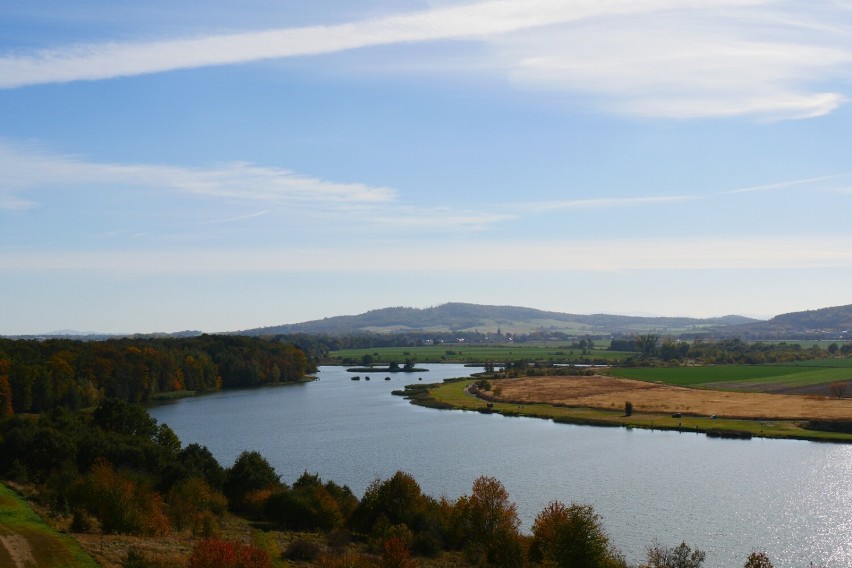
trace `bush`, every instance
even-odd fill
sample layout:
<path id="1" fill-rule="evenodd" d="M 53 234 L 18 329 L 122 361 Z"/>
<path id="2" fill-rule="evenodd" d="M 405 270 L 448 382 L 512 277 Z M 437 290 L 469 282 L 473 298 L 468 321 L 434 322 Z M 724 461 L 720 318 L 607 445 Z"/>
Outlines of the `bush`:
<path id="1" fill-rule="evenodd" d="M 235 541 L 210 539 L 199 542 L 193 549 L 190 555 L 188 568 L 273 568 L 269 556 L 266 552 L 250 545 Z"/>
<path id="2" fill-rule="evenodd" d="M 311 562 L 315 561 L 319 557 L 322 552 L 322 546 L 315 542 L 304 539 L 296 539 L 289 544 L 283 556 L 289 560 Z"/>

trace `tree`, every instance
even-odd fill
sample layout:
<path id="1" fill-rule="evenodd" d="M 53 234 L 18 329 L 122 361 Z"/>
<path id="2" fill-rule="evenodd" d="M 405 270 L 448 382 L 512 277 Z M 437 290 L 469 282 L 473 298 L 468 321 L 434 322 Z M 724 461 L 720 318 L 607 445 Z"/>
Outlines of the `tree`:
<path id="1" fill-rule="evenodd" d="M 460 539 L 470 560 L 478 565 L 501 566 L 517 566 L 523 562 L 524 548 L 518 529 L 520 522 L 515 504 L 511 502 L 507 491 L 500 481 L 490 476 L 481 476 L 474 481 L 471 497 L 462 497 L 457 501 L 454 512 L 456 537 Z"/>
<path id="2" fill-rule="evenodd" d="M 110 398 L 103 400 L 93 414 L 93 422 L 104 431 L 133 436 L 141 436 L 150 440 L 154 438 L 157 432 L 156 420 L 150 417 L 143 407 L 134 406 L 116 398 Z"/>
<path id="3" fill-rule="evenodd" d="M 536 518 L 532 529 L 533 535 L 531 550 L 531 557 L 536 561 L 560 568 L 603 568 L 626 567 L 625 559 L 611 544 L 608 536 L 602 526 L 600 518 L 589 505 L 572 504 L 568 507 L 558 501 L 552 501 Z"/>
<path id="4" fill-rule="evenodd" d="M 262 455 L 255 451 L 244 451 L 239 456 L 232 467 L 226 471 L 225 479 L 223 488 L 232 508 L 240 509 L 245 505 L 244 501 L 247 495 L 252 492 L 277 488 L 280 484 L 280 479 L 274 469 Z"/>
<path id="5" fill-rule="evenodd" d="M 653 334 L 646 334 L 642 335 L 635 335 L 635 342 L 643 358 L 653 357 L 657 351 L 657 344 L 659 340 L 659 335 Z"/>
<path id="6" fill-rule="evenodd" d="M 383 517 L 390 525 L 404 524 L 413 529 L 417 528 L 418 518 L 424 507 L 426 500 L 418 483 L 411 475 L 398 470 L 392 477 L 384 481 L 376 480 L 371 483 L 353 514 L 351 522 L 354 528 L 366 533 L 372 532 L 378 520 Z"/>
<path id="7" fill-rule="evenodd" d="M 843 398 L 847 389 L 848 383 L 845 381 L 837 381 L 831 383 L 829 387 L 829 391 L 831 396 L 839 399 Z"/>
<path id="8" fill-rule="evenodd" d="M 774 568 L 768 557 L 765 553 L 761 552 L 752 552 L 747 559 L 744 568 Z"/>
<path id="9" fill-rule="evenodd" d="M 706 557 L 706 553 L 698 549 L 693 550 L 684 541 L 681 544 L 674 548 L 663 547 L 658 544 L 654 544 L 648 549 L 647 554 L 648 568 L 700 568 Z"/>
<path id="10" fill-rule="evenodd" d="M 14 414 L 12 397 L 13 395 L 11 386 L 9 380 L 9 361 L 2 356 L 0 352 L 0 419 Z"/>

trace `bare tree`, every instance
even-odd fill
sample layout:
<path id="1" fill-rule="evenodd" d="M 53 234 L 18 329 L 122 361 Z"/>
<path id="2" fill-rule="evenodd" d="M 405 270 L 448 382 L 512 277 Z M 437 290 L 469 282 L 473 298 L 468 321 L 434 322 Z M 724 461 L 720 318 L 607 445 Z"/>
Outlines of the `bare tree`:
<path id="1" fill-rule="evenodd" d="M 830 384 L 829 389 L 831 396 L 839 399 L 843 398 L 847 389 L 848 385 L 847 381 L 837 381 Z"/>

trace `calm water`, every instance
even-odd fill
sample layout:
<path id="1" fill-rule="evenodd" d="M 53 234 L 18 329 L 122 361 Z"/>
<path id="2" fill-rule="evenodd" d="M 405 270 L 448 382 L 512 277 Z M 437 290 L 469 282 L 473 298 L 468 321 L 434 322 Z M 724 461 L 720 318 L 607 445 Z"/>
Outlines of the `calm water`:
<path id="1" fill-rule="evenodd" d="M 741 567 L 751 550 L 765 549 L 776 568 L 806 568 L 811 561 L 833 568 L 852 567 L 852 446 L 790 441 L 708 439 L 703 435 L 561 425 L 547 421 L 456 411 L 439 411 L 414 406 L 389 393 L 408 382 L 436 382 L 448 377 L 465 376 L 472 370 L 458 365 L 432 365 L 426 374 L 371 375 L 371 381 L 352 381 L 343 368 L 323 367 L 315 383 L 217 393 L 150 408 L 151 416 L 170 425 L 184 442 L 205 444 L 224 465 L 230 465 L 242 450 L 259 450 L 289 484 L 306 470 L 351 487 L 359 497 L 370 482 L 402 470 L 413 474 L 427 494 L 452 498 L 469 493 L 473 480 L 482 474 L 498 477 L 516 502 L 526 530 L 549 500 L 590 503 L 601 516 L 612 539 L 633 563 L 644 559 L 644 550 L 654 539 L 669 547 L 684 541 L 708 552 L 707 568 Z"/>

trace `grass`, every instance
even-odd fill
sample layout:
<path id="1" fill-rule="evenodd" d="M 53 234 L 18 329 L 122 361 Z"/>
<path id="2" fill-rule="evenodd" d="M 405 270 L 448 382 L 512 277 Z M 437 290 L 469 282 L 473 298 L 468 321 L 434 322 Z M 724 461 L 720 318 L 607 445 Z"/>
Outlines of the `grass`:
<path id="1" fill-rule="evenodd" d="M 605 371 L 608 375 L 639 380 L 657 382 L 678 386 L 727 390 L 761 391 L 772 388 L 799 387 L 852 379 L 852 364 L 831 366 L 807 365 L 725 365 L 700 367 L 650 368 L 615 368 Z M 828 361 L 848 362 L 845 358 Z"/>
<path id="2" fill-rule="evenodd" d="M 783 420 L 714 419 L 710 417 L 685 415 L 680 418 L 673 418 L 669 413 L 635 413 L 628 417 L 623 414 L 623 406 L 618 406 L 612 410 L 557 406 L 539 403 L 519 405 L 515 403 L 493 402 L 491 408 L 486 407 L 486 402 L 469 394 L 465 390 L 472 380 L 460 380 L 431 386 L 430 395 L 437 403 L 458 409 L 500 413 L 504 415 L 543 418 L 565 423 L 605 426 L 618 426 L 651 429 L 674 430 L 689 432 L 704 432 L 711 430 L 746 432 L 758 437 L 800 439 L 827 441 L 852 442 L 852 435 L 832 432 L 806 430 L 801 427 L 801 421 Z"/>
<path id="3" fill-rule="evenodd" d="M 43 568 L 99 568 L 94 560 L 84 552 L 77 542 L 69 536 L 57 532 L 46 524 L 20 496 L 5 485 L 0 484 L 0 533 L 5 545 L 0 545 L 0 566 L 15 568 L 28 568 L 33 565 Z M 9 546 L 16 550 L 16 559 L 11 558 Z"/>
<path id="4" fill-rule="evenodd" d="M 634 353 L 595 349 L 583 354 L 583 349 L 571 348 L 570 343 L 541 342 L 537 343 L 486 345 L 461 344 L 447 344 L 410 347 L 390 347 L 355 349 L 345 349 L 332 352 L 325 362 L 331 364 L 338 364 L 347 359 L 360 363 L 364 355 L 370 355 L 375 363 L 387 363 L 394 361 L 402 363 L 405 359 L 412 358 L 421 363 L 433 362 L 438 363 L 483 363 L 491 360 L 498 366 L 502 363 L 521 360 L 560 363 L 576 362 L 591 359 L 595 360 L 616 361 L 625 359 Z"/>

